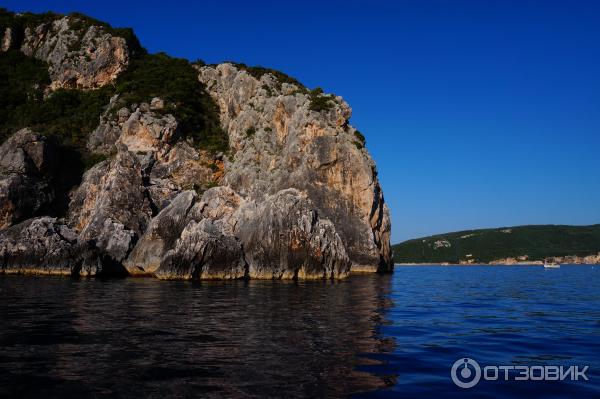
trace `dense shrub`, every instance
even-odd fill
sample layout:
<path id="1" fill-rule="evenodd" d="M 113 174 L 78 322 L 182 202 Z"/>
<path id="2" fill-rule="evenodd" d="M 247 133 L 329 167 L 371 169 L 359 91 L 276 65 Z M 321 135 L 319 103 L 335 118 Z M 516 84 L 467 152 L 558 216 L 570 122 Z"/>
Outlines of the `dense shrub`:
<path id="1" fill-rule="evenodd" d="M 166 107 L 164 112 L 172 113 L 178 121 L 181 132 L 184 136 L 191 138 L 201 147 L 211 150 L 226 150 L 228 146 L 227 135 L 221 130 L 218 107 L 204 89 L 203 85 L 198 79 L 197 72 L 187 60 L 170 57 L 163 53 L 153 55 L 147 54 L 133 61 L 127 70 L 117 79 L 116 92 L 120 94 L 120 101 L 124 104 L 133 104 L 143 102 L 150 102 L 153 97 L 160 97 L 166 101 Z"/>
<path id="2" fill-rule="evenodd" d="M 309 96 L 310 102 L 309 109 L 316 112 L 327 111 L 334 107 L 333 101 L 332 103 L 331 95 L 327 95 L 323 94 L 323 90 L 319 87 L 317 87 L 309 92 Z"/>
<path id="3" fill-rule="evenodd" d="M 115 86 L 108 85 L 100 89 L 87 91 L 60 89 L 44 98 L 44 89 L 50 82 L 47 65 L 43 62 L 24 55 L 15 49 L 0 55 L 0 140 L 4 141 L 8 135 L 23 127 L 30 127 L 42 134 L 57 136 L 64 144 L 79 149 L 85 156 L 85 145 L 88 135 L 98 124 L 100 115 L 115 92 L 121 95 L 120 101 L 125 105 L 149 101 L 156 96 L 163 98 L 168 103 L 164 111 L 171 113 L 177 118 L 181 132 L 184 136 L 192 138 L 200 147 L 215 151 L 226 151 L 228 146 L 227 136 L 220 127 L 218 107 L 206 92 L 197 78 L 197 73 L 188 61 L 169 57 L 165 54 L 143 55 L 133 60 L 128 70 L 119 77 Z"/>
<path id="4" fill-rule="evenodd" d="M 354 133 L 355 137 L 364 145 L 366 144 L 366 139 L 364 135 L 358 130 L 355 130 Z"/>
<path id="5" fill-rule="evenodd" d="M 15 50 L 10 50 L 0 55 L 0 143 L 4 140 L 9 134 L 21 127 L 27 126 L 28 121 L 28 105 L 41 102 L 43 98 L 43 87 L 50 83 L 47 66 L 44 62 L 28 57 Z"/>
<path id="6" fill-rule="evenodd" d="M 100 115 L 110 100 L 112 92 L 111 87 L 105 87 L 100 89 L 88 91 L 82 91 L 73 89 L 67 90 L 61 89 L 54 92 L 42 103 L 38 103 L 30 109 L 30 126 L 35 130 L 60 137 L 79 148 L 84 148 L 89 134 L 98 124 Z"/>
<path id="7" fill-rule="evenodd" d="M 45 98 L 43 95 L 45 86 L 50 82 L 46 64 L 41 61 L 25 56 L 14 49 L 0 55 L 0 140 L 4 141 L 8 135 L 23 127 L 30 127 L 39 133 L 57 136 L 64 144 L 84 149 L 87 136 L 98 124 L 99 116 L 110 99 L 112 89 L 108 87 L 91 91 L 69 90 L 57 90 Z"/>

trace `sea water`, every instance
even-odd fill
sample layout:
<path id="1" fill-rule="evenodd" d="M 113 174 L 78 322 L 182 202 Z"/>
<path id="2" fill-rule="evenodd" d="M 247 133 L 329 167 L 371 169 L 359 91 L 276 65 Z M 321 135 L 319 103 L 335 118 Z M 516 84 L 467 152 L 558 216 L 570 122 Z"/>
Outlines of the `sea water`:
<path id="1" fill-rule="evenodd" d="M 0 397 L 277 397 L 434 397 L 513 398 L 552 397 L 600 397 L 600 266 L 565 266 L 551 271 L 539 266 L 397 266 L 393 275 L 356 275 L 342 281 L 276 281 L 178 282 L 141 278 L 99 280 L 46 277 L 0 276 Z M 454 383 L 450 372 L 454 362 L 471 359 L 488 372 L 493 366 L 588 366 L 585 380 L 515 380 L 511 370 L 508 380 L 483 378 L 471 388 L 461 388 Z"/>

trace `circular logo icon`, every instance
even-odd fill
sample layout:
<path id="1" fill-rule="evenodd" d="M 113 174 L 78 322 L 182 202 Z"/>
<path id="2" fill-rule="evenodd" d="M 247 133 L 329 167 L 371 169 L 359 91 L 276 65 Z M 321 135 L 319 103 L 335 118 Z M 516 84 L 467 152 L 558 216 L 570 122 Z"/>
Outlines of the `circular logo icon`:
<path id="1" fill-rule="evenodd" d="M 456 361 L 453 365 L 451 369 L 451 374 L 452 380 L 458 387 L 465 388 L 470 388 L 476 385 L 480 381 L 481 377 L 481 369 L 478 363 L 474 360 L 470 358 L 461 358 Z"/>

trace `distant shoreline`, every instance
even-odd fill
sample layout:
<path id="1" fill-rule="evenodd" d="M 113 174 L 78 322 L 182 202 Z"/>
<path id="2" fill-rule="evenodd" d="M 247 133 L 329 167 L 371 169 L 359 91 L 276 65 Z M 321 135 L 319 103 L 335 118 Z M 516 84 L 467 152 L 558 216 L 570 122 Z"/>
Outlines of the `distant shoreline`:
<path id="1" fill-rule="evenodd" d="M 395 263 L 394 266 L 493 266 L 543 266 L 543 262 L 522 262 L 518 263 Z M 561 265 L 586 266 L 593 266 L 596 264 L 580 263 L 561 263 Z"/>
<path id="2" fill-rule="evenodd" d="M 560 225 L 529 225 L 468 230 L 447 233 L 413 239 L 394 245 L 395 262 L 403 264 L 462 264 L 541 265 L 545 261 L 561 264 L 600 264 L 600 224 L 584 226 Z"/>

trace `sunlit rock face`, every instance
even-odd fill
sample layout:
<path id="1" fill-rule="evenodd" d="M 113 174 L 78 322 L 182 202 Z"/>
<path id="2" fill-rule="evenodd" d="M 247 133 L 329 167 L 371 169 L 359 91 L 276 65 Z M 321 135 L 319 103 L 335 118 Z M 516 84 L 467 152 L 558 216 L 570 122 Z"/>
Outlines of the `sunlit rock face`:
<path id="1" fill-rule="evenodd" d="M 390 234 L 390 219 L 373 161 L 348 122 L 352 110 L 341 97 L 330 97 L 330 109 L 318 112 L 311 109 L 311 95 L 295 84 L 279 83 L 273 75 L 266 73 L 259 79 L 228 63 L 199 68 L 199 77 L 220 107 L 222 124 L 229 136 L 232 156 L 225 164 L 224 183 L 244 197 L 257 200 L 287 188 L 295 188 L 305 193 L 321 216 L 331 221 L 340 237 L 352 264 L 352 271 L 385 271 L 393 267 L 389 242 Z"/>
<path id="2" fill-rule="evenodd" d="M 107 33 L 105 28 L 101 26 L 82 24 L 78 17 L 66 16 L 56 20 L 25 29 L 23 41 L 20 49 L 24 54 L 35 57 L 48 63 L 52 90 L 60 88 L 68 88 L 91 89 L 101 87 L 114 81 L 120 73 L 129 65 L 130 53 L 125 39 Z M 5 32 L 3 43 L 3 47 L 10 48 L 10 32 Z"/>

